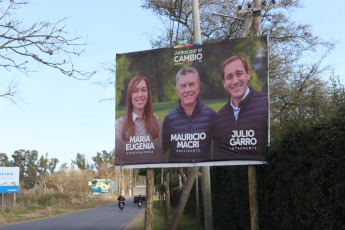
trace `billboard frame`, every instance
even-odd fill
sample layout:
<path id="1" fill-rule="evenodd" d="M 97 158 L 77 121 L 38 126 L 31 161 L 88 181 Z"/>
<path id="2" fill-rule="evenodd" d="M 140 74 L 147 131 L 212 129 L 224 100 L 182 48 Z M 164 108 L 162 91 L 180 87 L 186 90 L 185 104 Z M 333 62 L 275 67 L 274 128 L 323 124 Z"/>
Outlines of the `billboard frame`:
<path id="1" fill-rule="evenodd" d="M 219 161 L 215 160 L 206 161 L 190 162 L 171 162 L 173 163 L 167 161 L 163 162 L 156 162 L 134 163 L 131 164 L 127 163 L 122 165 L 120 164 L 115 164 L 115 168 L 119 169 L 134 168 L 165 168 L 178 167 L 211 166 L 216 166 L 239 165 L 258 165 L 267 164 L 265 159 L 238 159 L 240 160 L 235 159 L 225 160 L 223 159 Z M 266 83 L 266 91 L 268 95 L 268 114 L 267 133 L 266 135 L 267 139 L 266 145 L 268 149 L 270 141 L 270 115 L 269 111 L 270 107 L 269 102 L 269 92 L 269 57 L 268 59 L 269 51 L 269 36 L 263 36 L 258 37 L 262 39 L 265 37 L 266 41 L 266 51 L 267 61 L 263 62 L 268 64 L 265 67 L 267 71 L 266 76 L 267 76 Z M 158 52 L 163 49 L 171 49 L 173 48 L 162 48 L 162 49 L 158 49 L 128 53 L 124 53 L 127 54 L 133 55 L 136 53 L 140 53 L 140 55 L 146 55 L 145 52 Z M 199 59 L 191 62 L 179 63 L 175 63 L 176 65 L 180 65 L 181 69 L 184 66 L 192 65 L 197 62 L 202 62 L 201 58 L 195 58 Z M 189 47 L 196 45 L 195 47 L 204 45 L 208 44 L 199 43 L 195 44 L 174 47 L 174 49 L 178 48 Z M 231 39 L 234 40 L 239 40 L 254 39 L 252 38 L 242 38 L 238 39 Z M 118 100 L 114 100 L 116 101 L 115 112 L 116 110 Z M 175 62 L 177 60 L 181 61 L 182 59 L 176 59 L 175 57 Z M 253 68 L 253 62 L 250 68 Z M 116 73 L 117 77 L 118 79 L 118 73 Z M 118 55 L 124 55 L 123 53 Z M 198 57 L 195 54 L 194 57 Z M 118 96 L 117 92 L 115 96 Z M 115 152 L 115 158 L 116 156 L 116 151 Z M 265 152 L 266 157 L 267 152 Z"/>

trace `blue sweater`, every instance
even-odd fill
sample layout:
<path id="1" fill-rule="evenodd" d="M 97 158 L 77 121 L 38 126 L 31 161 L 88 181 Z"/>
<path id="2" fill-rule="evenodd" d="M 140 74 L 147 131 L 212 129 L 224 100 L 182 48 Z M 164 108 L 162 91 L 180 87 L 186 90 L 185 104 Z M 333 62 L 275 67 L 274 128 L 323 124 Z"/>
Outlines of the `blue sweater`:
<path id="1" fill-rule="evenodd" d="M 209 107 L 204 105 L 199 96 L 196 105 L 191 116 L 189 116 L 185 113 L 180 101 L 177 103 L 177 108 L 169 113 L 165 118 L 163 125 L 163 133 L 162 137 L 163 141 L 163 150 L 165 154 L 170 148 L 169 157 L 169 162 L 181 162 L 190 163 L 211 160 L 211 152 L 212 132 L 213 122 L 216 112 Z"/>

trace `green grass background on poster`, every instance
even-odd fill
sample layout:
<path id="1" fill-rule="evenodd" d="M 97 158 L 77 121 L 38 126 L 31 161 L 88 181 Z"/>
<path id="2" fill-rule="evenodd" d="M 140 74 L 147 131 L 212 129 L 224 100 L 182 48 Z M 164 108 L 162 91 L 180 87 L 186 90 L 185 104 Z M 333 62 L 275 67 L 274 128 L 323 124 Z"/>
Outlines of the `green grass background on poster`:
<path id="1" fill-rule="evenodd" d="M 257 91 L 268 91 L 268 59 L 267 36 L 239 39 L 226 40 L 215 43 L 206 43 L 199 46 L 193 46 L 181 48 L 166 48 L 122 54 L 116 54 L 116 119 L 125 114 L 126 96 L 126 92 L 127 86 L 132 77 L 139 74 L 147 77 L 150 81 L 154 113 L 158 115 L 162 123 L 166 115 L 176 107 L 178 99 L 175 82 L 176 80 L 176 73 L 182 68 L 188 66 L 192 66 L 198 69 L 200 77 L 200 96 L 204 104 L 218 112 L 228 100 L 229 95 L 223 86 L 221 75 L 222 67 L 224 60 L 233 55 L 238 55 L 246 57 L 251 71 L 251 79 L 249 83 L 250 87 Z M 191 64 L 175 65 L 174 58 L 181 49 L 191 53 L 202 53 L 202 62 L 195 63 Z"/>

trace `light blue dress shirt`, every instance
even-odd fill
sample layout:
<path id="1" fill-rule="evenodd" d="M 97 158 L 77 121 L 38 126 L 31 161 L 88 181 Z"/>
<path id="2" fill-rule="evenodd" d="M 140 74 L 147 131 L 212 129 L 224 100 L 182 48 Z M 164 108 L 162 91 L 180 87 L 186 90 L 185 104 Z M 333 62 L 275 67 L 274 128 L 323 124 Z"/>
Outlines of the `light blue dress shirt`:
<path id="1" fill-rule="evenodd" d="M 240 113 L 240 107 L 238 107 L 234 106 L 232 101 L 232 97 L 231 96 L 230 105 L 232 106 L 234 113 L 234 115 L 237 122 L 239 111 Z M 241 101 L 248 95 L 250 91 L 248 87 L 246 93 L 244 96 Z"/>

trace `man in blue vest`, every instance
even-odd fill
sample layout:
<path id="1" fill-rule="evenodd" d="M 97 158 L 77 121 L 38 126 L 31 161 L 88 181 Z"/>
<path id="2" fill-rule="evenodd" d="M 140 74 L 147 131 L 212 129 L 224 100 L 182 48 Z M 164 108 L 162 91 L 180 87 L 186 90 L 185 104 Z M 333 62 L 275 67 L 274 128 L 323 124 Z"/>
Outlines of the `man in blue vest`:
<path id="1" fill-rule="evenodd" d="M 199 95 L 200 89 L 200 78 L 197 69 L 193 67 L 184 67 L 176 74 L 176 87 L 179 100 L 177 104 L 177 108 L 172 111 L 165 117 L 163 125 L 163 132 L 162 136 L 163 140 L 163 149 L 164 153 L 169 152 L 169 162 L 179 162 L 190 163 L 211 160 L 212 130 L 215 111 L 203 104 Z"/>

